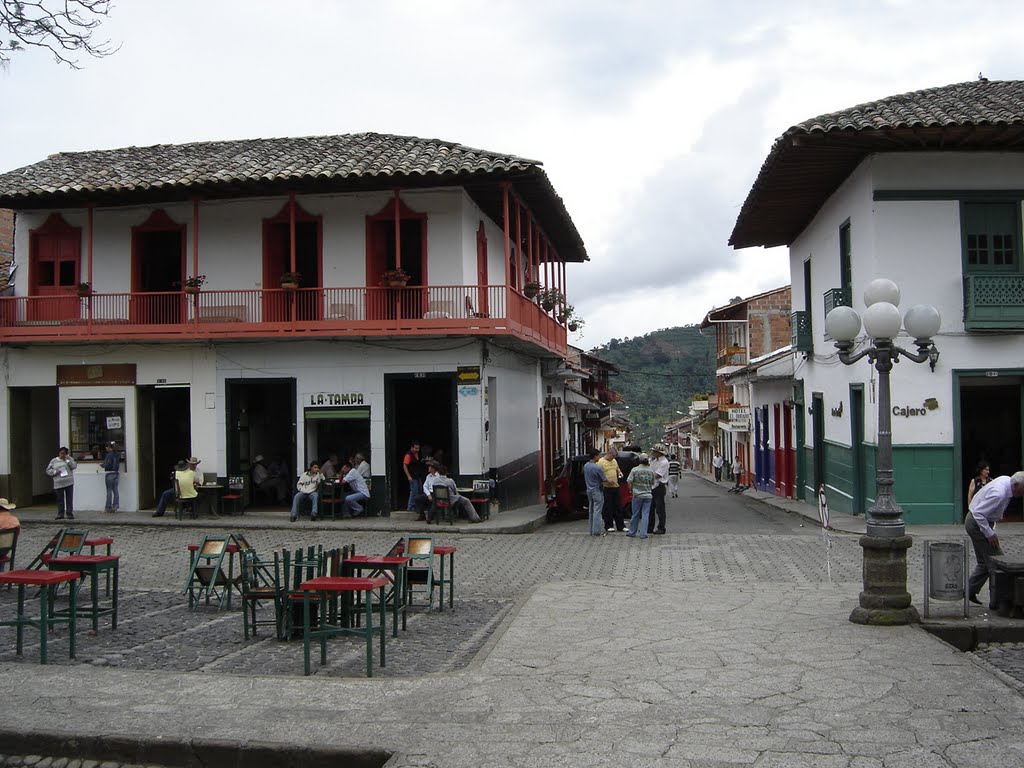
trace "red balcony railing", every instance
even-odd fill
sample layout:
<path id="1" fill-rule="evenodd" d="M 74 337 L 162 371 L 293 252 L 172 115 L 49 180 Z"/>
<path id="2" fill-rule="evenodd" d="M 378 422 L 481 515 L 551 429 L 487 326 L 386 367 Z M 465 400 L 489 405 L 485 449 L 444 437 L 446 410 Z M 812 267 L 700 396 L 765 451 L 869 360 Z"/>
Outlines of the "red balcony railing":
<path id="1" fill-rule="evenodd" d="M 127 293 L 15 297 L 0 297 L 0 342 L 23 341 L 49 342 L 96 339 L 267 338 L 298 333 L 324 336 L 509 334 L 564 354 L 566 347 L 566 329 L 520 292 L 503 286 L 412 286 L 401 288 L 382 287 L 228 290 L 203 290 L 196 294 L 177 292 Z"/>

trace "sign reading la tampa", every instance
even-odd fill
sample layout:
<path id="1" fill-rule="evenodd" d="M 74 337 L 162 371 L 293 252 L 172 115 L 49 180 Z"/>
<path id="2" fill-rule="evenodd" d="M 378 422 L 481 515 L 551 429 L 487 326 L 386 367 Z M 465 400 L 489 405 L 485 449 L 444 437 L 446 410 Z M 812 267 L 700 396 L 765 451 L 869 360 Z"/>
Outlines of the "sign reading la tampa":
<path id="1" fill-rule="evenodd" d="M 330 407 L 356 405 L 364 405 L 364 395 L 361 393 L 333 393 L 321 392 L 308 394 L 306 405 L 308 407 Z"/>

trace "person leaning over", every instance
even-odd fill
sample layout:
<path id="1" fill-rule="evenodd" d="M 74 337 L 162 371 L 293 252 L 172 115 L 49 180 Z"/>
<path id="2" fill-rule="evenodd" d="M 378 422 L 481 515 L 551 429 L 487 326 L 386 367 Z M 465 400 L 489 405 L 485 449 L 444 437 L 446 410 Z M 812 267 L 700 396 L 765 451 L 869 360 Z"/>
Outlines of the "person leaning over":
<path id="1" fill-rule="evenodd" d="M 991 481 L 974 495 L 965 522 L 965 528 L 972 542 L 976 558 L 976 565 L 968 580 L 968 595 L 970 602 L 981 605 L 977 596 L 981 588 L 989 581 L 989 607 L 991 611 L 997 607 L 994 592 L 993 566 L 990 556 L 1002 554 L 1000 544 L 994 529 L 995 524 L 1001 519 L 1011 499 L 1024 496 L 1024 471 L 1019 471 L 1010 476 L 1001 476 Z"/>
<path id="2" fill-rule="evenodd" d="M 317 521 L 319 513 L 319 488 L 325 477 L 320 473 L 319 463 L 315 461 L 310 464 L 308 469 L 300 476 L 296 484 L 297 491 L 294 495 L 291 506 L 290 521 L 295 523 L 303 499 L 309 499 L 311 503 L 311 521 Z"/>
<path id="3" fill-rule="evenodd" d="M 369 490 L 365 479 L 356 467 L 350 467 L 344 476 L 342 482 L 347 485 L 351 492 L 346 495 L 342 505 L 342 517 L 346 519 L 364 514 L 364 504 L 369 498 Z"/>
<path id="4" fill-rule="evenodd" d="M 56 457 L 51 460 L 44 472 L 53 479 L 53 485 L 56 497 L 57 513 L 56 519 L 74 519 L 73 508 L 74 471 L 77 467 L 77 463 L 70 455 L 67 447 L 61 446 Z"/>
<path id="5" fill-rule="evenodd" d="M 589 453 L 589 461 L 583 466 L 583 475 L 589 506 L 590 536 L 606 536 L 603 515 L 605 473 L 599 463 L 601 455 L 600 451 L 592 449 Z"/>

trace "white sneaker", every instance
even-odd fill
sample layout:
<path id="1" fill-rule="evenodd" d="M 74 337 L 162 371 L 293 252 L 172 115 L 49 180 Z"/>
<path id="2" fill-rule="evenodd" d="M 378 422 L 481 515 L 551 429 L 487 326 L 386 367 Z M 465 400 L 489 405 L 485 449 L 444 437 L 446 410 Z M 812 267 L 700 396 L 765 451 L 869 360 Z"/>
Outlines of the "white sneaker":
<path id="1" fill-rule="evenodd" d="M 613 527 L 609 527 L 605 530 L 608 532 L 614 532 L 617 530 Z"/>

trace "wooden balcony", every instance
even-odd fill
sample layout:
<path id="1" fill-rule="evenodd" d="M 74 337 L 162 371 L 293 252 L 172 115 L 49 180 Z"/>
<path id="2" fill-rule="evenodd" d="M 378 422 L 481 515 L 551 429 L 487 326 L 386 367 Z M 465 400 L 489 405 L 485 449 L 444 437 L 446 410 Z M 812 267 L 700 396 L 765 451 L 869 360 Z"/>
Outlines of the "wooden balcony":
<path id="1" fill-rule="evenodd" d="M 145 341 L 189 341 L 199 339 L 280 339 L 384 336 L 507 335 L 563 356 L 566 352 L 566 329 L 534 302 L 507 286 L 417 286 L 400 288 L 381 287 L 284 289 L 204 290 L 194 295 L 181 292 L 38 296 L 0 298 L 0 343 Z"/>
<path id="2" fill-rule="evenodd" d="M 716 363 L 716 369 L 720 370 L 724 368 L 738 368 L 746 365 L 748 361 L 747 356 L 747 348 L 733 345 L 719 350 L 717 354 Z"/>
<path id="3" fill-rule="evenodd" d="M 1024 274 L 994 274 L 992 275 L 968 275 L 964 277 L 964 326 L 967 331 L 1024 331 Z"/>

